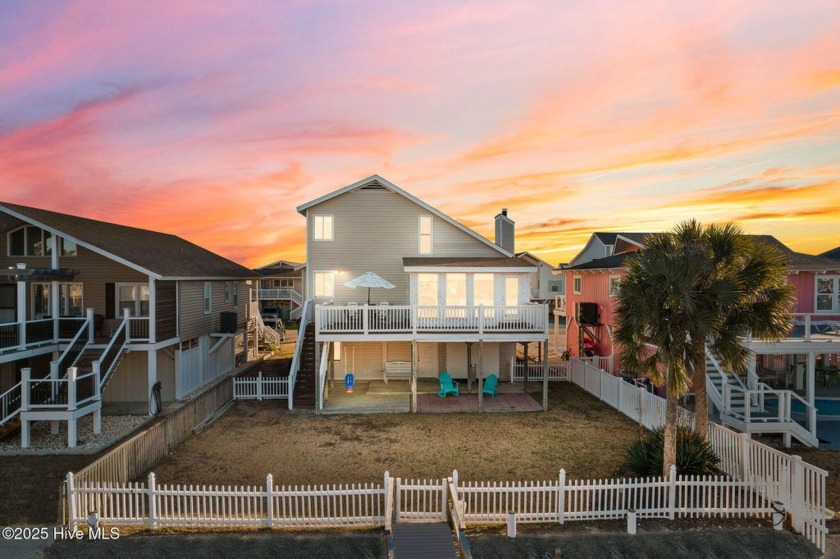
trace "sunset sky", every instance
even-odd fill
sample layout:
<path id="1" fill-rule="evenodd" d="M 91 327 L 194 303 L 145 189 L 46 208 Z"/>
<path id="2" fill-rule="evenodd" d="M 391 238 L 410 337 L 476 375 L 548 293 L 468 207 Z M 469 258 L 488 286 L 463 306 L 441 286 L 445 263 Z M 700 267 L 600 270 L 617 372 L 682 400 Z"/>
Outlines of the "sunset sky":
<path id="1" fill-rule="evenodd" d="M 62 1 L 0 2 L 0 200 L 174 233 L 248 266 L 305 258 L 304 223 L 295 206 L 376 173 L 481 233 L 491 237 L 493 216 L 506 206 L 517 225 L 517 250 L 529 250 L 553 264 L 570 260 L 593 231 L 660 231 L 690 217 L 707 223 L 737 220 L 747 232 L 772 234 L 796 250 L 817 254 L 840 245 L 840 2 L 567 0 L 491 2 L 198 1 Z"/>

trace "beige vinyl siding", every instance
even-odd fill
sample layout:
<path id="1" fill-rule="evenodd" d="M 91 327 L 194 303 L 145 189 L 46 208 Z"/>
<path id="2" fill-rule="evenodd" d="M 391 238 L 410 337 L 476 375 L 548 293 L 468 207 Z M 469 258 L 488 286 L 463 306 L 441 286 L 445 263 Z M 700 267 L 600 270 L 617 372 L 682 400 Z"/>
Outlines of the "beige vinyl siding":
<path id="1" fill-rule="evenodd" d="M 247 321 L 248 287 L 243 280 L 239 282 L 239 305 L 235 308 L 233 298 L 233 281 L 231 281 L 230 302 L 225 303 L 225 281 L 211 281 L 211 311 L 205 315 L 204 308 L 204 281 L 179 281 L 180 321 L 180 340 L 189 340 L 219 330 L 219 313 L 232 311 L 237 313 L 237 324 L 243 326 Z"/>
<path id="2" fill-rule="evenodd" d="M 420 215 L 428 215 L 433 217 L 433 257 L 500 257 L 501 253 L 427 211 L 399 194 L 384 190 L 358 190 L 336 197 L 307 210 L 307 251 L 306 286 L 308 299 L 314 296 L 313 271 L 337 271 L 335 283 L 335 300 L 337 304 L 355 301 L 362 303 L 367 301 L 367 289 L 353 289 L 345 287 L 344 283 L 369 270 L 381 276 L 395 285 L 395 289 L 371 289 L 371 302 L 388 301 L 393 304 L 409 304 L 409 276 L 403 269 L 403 257 L 418 257 L 418 232 Z M 313 241 L 313 215 L 334 215 L 334 241 Z"/>
<path id="3" fill-rule="evenodd" d="M 386 346 L 386 361 L 411 361 L 411 342 L 404 342 L 385 342 Z"/>
<path id="4" fill-rule="evenodd" d="M 467 375 L 468 355 L 466 343 L 450 343 L 446 345 L 446 370 L 453 378 L 466 379 Z M 482 351 L 482 367 L 485 377 L 491 374 L 499 375 L 499 343 L 484 343 Z M 472 344 L 471 356 L 472 364 L 476 366 L 476 370 L 478 373 L 479 355 L 479 343 Z"/>
<path id="5" fill-rule="evenodd" d="M 83 302 L 85 308 L 93 308 L 96 314 L 106 315 L 106 283 L 148 283 L 148 276 L 134 270 L 80 246 L 77 249 L 78 255 L 74 257 L 59 257 L 59 267 L 79 270 L 79 274 L 71 281 L 83 283 Z M 52 268 L 51 257 L 7 257 L 7 235 L 4 231 L 0 236 L 0 268 L 15 267 L 17 263 L 25 263 L 28 268 Z M 31 317 L 31 306 L 32 288 L 28 284 L 27 289 L 27 317 Z"/>
<path id="6" fill-rule="evenodd" d="M 509 370 L 511 358 L 516 355 L 516 343 L 511 342 L 509 343 L 499 343 L 499 380 L 510 380 L 510 370 Z"/>
<path id="7" fill-rule="evenodd" d="M 148 402 L 151 390 L 148 386 L 148 351 L 133 351 L 126 354 L 102 395 L 104 402 Z M 173 401 L 175 394 L 175 367 L 174 360 L 170 353 L 160 349 L 156 352 L 157 364 L 157 378 L 161 383 L 161 399 L 165 402 Z"/>
<path id="8" fill-rule="evenodd" d="M 382 373 L 384 369 L 384 344 L 380 342 L 347 342 L 342 344 L 342 360 L 334 364 L 336 378 L 341 378 L 348 373 L 353 373 L 356 380 L 365 380 L 382 379 Z"/>

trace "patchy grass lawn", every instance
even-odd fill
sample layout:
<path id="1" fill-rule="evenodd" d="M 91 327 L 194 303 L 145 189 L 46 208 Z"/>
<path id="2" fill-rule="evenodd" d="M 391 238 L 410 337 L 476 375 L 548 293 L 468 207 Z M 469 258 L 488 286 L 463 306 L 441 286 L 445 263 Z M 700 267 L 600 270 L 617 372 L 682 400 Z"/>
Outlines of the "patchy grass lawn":
<path id="1" fill-rule="evenodd" d="M 454 468 L 464 480 L 532 480 L 553 479 L 563 467 L 571 478 L 603 478 L 626 474 L 622 464 L 624 448 L 638 435 L 640 427 L 571 383 L 551 386 L 549 412 L 506 414 L 391 414 L 324 416 L 287 411 L 277 402 L 239 402 L 213 425 L 181 445 L 171 456 L 154 468 L 159 482 L 210 484 L 263 484 L 267 473 L 272 473 L 277 484 L 363 483 L 381 480 L 384 471 L 403 478 L 437 478 L 449 475 Z"/>

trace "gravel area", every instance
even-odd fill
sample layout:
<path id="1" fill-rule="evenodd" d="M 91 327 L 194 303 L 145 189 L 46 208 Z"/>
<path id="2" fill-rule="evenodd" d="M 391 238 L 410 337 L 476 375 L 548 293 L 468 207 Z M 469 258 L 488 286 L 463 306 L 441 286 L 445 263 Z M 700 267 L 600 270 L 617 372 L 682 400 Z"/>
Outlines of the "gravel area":
<path id="1" fill-rule="evenodd" d="M 59 422 L 59 434 L 50 434 L 50 422 L 42 421 L 34 423 L 31 430 L 29 449 L 22 449 L 20 433 L 0 442 L 0 455 L 16 455 L 36 453 L 63 454 L 85 454 L 94 453 L 102 450 L 133 431 L 149 419 L 147 415 L 128 415 L 102 416 L 102 432 L 98 434 L 93 434 L 93 414 L 78 419 L 77 427 L 77 446 L 73 449 L 67 448 L 67 421 Z"/>

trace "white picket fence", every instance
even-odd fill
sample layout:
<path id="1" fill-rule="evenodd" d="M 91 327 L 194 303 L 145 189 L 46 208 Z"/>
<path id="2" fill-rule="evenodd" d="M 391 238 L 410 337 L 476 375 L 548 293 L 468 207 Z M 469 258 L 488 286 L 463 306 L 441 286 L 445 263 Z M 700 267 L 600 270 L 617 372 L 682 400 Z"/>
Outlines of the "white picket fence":
<path id="1" fill-rule="evenodd" d="M 550 362 L 548 365 L 548 380 L 551 382 L 569 380 L 568 371 L 568 362 Z M 524 381 L 524 372 L 525 366 L 523 362 L 512 356 L 509 363 L 510 378 L 510 382 L 520 382 Z M 528 365 L 528 381 L 543 381 L 543 363 L 530 362 Z"/>
<path id="2" fill-rule="evenodd" d="M 723 476 L 678 476 L 673 466 L 669 477 L 593 480 L 567 480 L 565 470 L 561 470 L 557 480 L 534 482 L 468 482 L 458 485 L 458 491 L 464 503 L 465 519 L 469 525 L 505 523 L 509 513 L 515 512 L 517 522 L 535 523 L 614 519 L 625 518 L 629 509 L 634 509 L 639 518 L 722 517 L 768 516 L 773 512 L 772 502 L 750 482 L 733 480 Z"/>
<path id="3" fill-rule="evenodd" d="M 289 377 L 269 376 L 263 376 L 261 371 L 255 377 L 250 376 L 236 377 L 232 378 L 233 386 L 233 396 L 234 400 L 257 400 L 280 399 L 288 399 L 289 393 Z"/>
<path id="4" fill-rule="evenodd" d="M 301 529 L 378 527 L 386 525 L 387 510 L 392 484 L 386 471 L 383 483 L 306 486 L 276 486 L 270 473 L 264 486 L 224 486 L 158 485 L 153 472 L 149 474 L 147 483 L 75 482 L 72 472 L 67 475 L 68 528 L 74 529 L 85 522 L 89 514 L 95 512 L 102 524 L 109 526 L 145 526 L 150 529 L 167 528 L 214 529 L 225 528 L 278 528 Z"/>
<path id="5" fill-rule="evenodd" d="M 780 501 L 791 515 L 793 528 L 804 535 L 823 551 L 825 547 L 826 525 L 826 493 L 825 486 L 828 472 L 804 462 L 797 456 L 792 456 L 751 439 L 749 434 L 738 433 L 715 423 L 709 423 L 708 439 L 721 461 L 721 469 L 734 480 L 749 483 L 769 502 Z M 648 429 L 665 425 L 665 399 L 573 357 L 569 364 L 571 381 Z M 679 407 L 678 421 L 684 425 L 694 425 L 694 413 Z"/>

